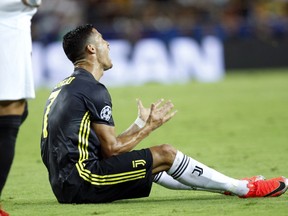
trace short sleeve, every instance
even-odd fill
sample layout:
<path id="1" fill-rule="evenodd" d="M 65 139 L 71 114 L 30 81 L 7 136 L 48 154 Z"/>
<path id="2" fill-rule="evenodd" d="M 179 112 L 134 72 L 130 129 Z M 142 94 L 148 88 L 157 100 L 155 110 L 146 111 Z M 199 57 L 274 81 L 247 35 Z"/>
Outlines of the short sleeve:
<path id="1" fill-rule="evenodd" d="M 112 114 L 112 104 L 111 97 L 108 91 L 104 85 L 100 83 L 97 83 L 97 85 L 94 85 L 93 88 L 89 88 L 90 90 L 93 89 L 93 91 L 87 93 L 87 97 L 85 97 L 85 101 L 87 108 L 91 114 L 91 118 L 90 118 L 92 122 L 102 124 L 106 124 L 112 126 L 114 126 L 114 122 Z"/>

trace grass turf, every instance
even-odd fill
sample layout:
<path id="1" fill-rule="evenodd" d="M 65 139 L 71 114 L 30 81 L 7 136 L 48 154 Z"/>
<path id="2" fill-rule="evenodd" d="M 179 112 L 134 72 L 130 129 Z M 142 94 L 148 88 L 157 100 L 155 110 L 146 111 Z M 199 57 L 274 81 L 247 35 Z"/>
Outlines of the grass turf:
<path id="1" fill-rule="evenodd" d="M 268 178 L 283 175 L 288 177 L 287 167 L 288 139 L 288 71 L 284 70 L 233 72 L 227 74 L 224 81 L 216 83 L 202 83 L 192 82 L 182 85 L 165 85 L 151 84 L 139 87 L 114 88 L 110 89 L 113 100 L 113 113 L 118 134 L 126 129 L 135 118 L 137 114 L 136 98 L 140 98 L 146 106 L 160 98 L 171 99 L 174 103 L 178 113 L 172 120 L 152 134 L 136 148 L 141 148 L 163 143 L 170 143 L 183 152 L 227 175 L 237 178 L 261 174 Z M 37 98 L 29 102 L 30 115 L 21 128 L 17 142 L 16 155 L 10 175 L 2 195 L 2 205 L 12 216 L 85 215 L 190 215 L 250 215 L 287 215 L 287 193 L 278 198 L 260 199 L 242 199 L 212 193 L 189 191 L 171 191 L 154 184 L 150 197 L 139 199 L 118 201 L 110 204 L 68 205 L 58 204 L 50 188 L 46 170 L 40 159 L 40 138 L 43 108 L 50 91 L 43 89 L 37 91 Z"/>

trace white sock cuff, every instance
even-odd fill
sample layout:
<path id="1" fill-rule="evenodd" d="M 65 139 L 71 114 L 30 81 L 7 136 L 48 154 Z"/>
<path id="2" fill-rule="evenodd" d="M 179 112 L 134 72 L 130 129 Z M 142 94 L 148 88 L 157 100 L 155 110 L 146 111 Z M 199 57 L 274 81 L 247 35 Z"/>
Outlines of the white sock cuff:
<path id="1" fill-rule="evenodd" d="M 175 159 L 171 167 L 167 172 L 170 175 L 175 179 L 179 178 L 184 172 L 188 166 L 190 158 L 187 156 L 182 153 L 183 152 L 177 151 Z"/>
<path id="2" fill-rule="evenodd" d="M 153 181 L 153 182 L 158 183 L 158 182 L 161 178 L 163 174 L 163 172 L 160 172 L 154 176 Z"/>

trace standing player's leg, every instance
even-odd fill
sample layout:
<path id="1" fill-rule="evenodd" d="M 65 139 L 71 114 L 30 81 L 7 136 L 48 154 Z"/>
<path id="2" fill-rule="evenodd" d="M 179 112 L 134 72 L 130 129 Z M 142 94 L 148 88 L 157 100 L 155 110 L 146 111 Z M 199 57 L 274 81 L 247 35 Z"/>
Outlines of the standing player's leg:
<path id="1" fill-rule="evenodd" d="M 26 100 L 21 100 L 19 101 L 0 101 L 0 196 L 8 176 L 13 160 L 14 156 L 16 139 L 17 137 L 19 128 L 22 122 L 24 121 L 28 114 Z"/>
<path id="2" fill-rule="evenodd" d="M 156 174 L 162 171 L 165 171 L 176 180 L 184 185 L 178 185 L 182 190 L 185 185 L 195 188 L 201 188 L 207 190 L 223 192 L 230 192 L 233 194 L 243 197 L 251 197 L 278 196 L 284 193 L 288 187 L 288 179 L 281 177 L 269 180 L 261 180 L 253 182 L 250 182 L 246 180 L 240 180 L 229 177 L 185 155 L 169 145 L 162 145 L 150 148 L 153 156 L 153 173 Z M 170 183 L 176 184 L 170 178 Z"/>

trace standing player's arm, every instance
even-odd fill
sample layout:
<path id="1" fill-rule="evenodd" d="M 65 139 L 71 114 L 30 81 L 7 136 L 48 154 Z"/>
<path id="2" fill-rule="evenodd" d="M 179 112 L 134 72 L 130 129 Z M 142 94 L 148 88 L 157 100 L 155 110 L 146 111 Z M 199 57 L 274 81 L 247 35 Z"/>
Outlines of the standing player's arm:
<path id="1" fill-rule="evenodd" d="M 131 127 L 118 136 L 116 136 L 115 127 L 102 124 L 92 123 L 92 127 L 98 137 L 101 144 L 101 148 L 103 156 L 107 158 L 108 157 L 130 151 L 153 131 L 165 123 L 173 117 L 176 113 L 176 111 L 170 112 L 174 106 L 170 101 L 165 102 L 167 103 L 162 104 L 161 102 L 157 102 L 152 104 L 150 110 L 149 116 L 144 127 L 140 129 L 138 126 L 134 125 L 130 126 Z"/>

